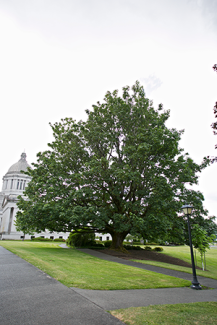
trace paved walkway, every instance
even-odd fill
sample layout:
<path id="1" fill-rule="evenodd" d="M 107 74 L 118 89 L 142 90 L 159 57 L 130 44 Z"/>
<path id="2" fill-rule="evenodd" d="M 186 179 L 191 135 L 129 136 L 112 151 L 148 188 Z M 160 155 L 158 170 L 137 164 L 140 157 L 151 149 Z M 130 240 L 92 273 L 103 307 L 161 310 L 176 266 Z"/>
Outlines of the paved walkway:
<path id="1" fill-rule="evenodd" d="M 55 280 L 32 265 L 0 246 L 0 325 L 72 325 L 113 325 L 124 324 L 117 319 L 98 306 L 93 302 Z"/>
<path id="2" fill-rule="evenodd" d="M 27 262 L 0 246 L 0 325 L 19 325 L 23 324 L 32 325 L 57 325 L 67 325 L 71 324 L 76 325 L 113 325 L 124 324 L 106 312 L 108 310 L 131 307 L 144 306 L 158 304 L 166 304 L 185 303 L 201 301 L 217 301 L 217 281 L 201 277 L 198 278 L 201 284 L 214 288 L 214 290 L 204 290 L 198 291 L 187 288 L 153 289 L 131 290 L 116 290 L 112 291 L 96 290 L 87 290 L 75 288 L 68 288 Z M 111 256 L 92 250 L 85 249 L 81 251 L 106 260 L 170 275 L 177 276 L 182 278 L 191 280 L 192 276 L 189 274 L 165 269 L 139 263 L 132 262 Z"/>

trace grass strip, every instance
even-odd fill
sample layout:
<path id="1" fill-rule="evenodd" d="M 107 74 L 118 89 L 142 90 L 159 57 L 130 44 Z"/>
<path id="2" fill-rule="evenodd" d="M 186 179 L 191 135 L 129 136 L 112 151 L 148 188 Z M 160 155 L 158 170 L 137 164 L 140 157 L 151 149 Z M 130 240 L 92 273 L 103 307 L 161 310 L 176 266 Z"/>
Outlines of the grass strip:
<path id="1" fill-rule="evenodd" d="M 217 248 L 210 248 L 206 253 L 206 270 L 207 271 L 197 270 L 196 269 L 197 275 L 215 279 L 217 280 Z M 163 247 L 164 251 L 159 254 L 165 254 L 182 260 L 191 264 L 191 259 L 190 250 L 189 246 L 165 246 Z M 167 263 L 160 262 L 156 261 L 146 260 L 139 260 L 133 259 L 133 261 L 140 262 L 146 264 L 157 266 L 165 268 L 171 269 L 188 273 L 192 273 L 192 269 L 187 267 L 184 267 Z M 196 262 L 195 260 L 197 266 L 201 267 L 201 261 L 199 253 L 197 251 L 196 258 Z"/>
<path id="2" fill-rule="evenodd" d="M 121 309 L 112 311 L 109 311 L 111 314 L 126 324 L 131 325 L 131 324 L 142 325 L 148 324 L 157 325 L 180 325 L 195 324 L 206 325 L 210 325 L 217 324 L 217 302 L 198 302 L 196 303 L 181 304 L 169 305 L 157 305 L 145 307 L 133 307 L 125 309 Z"/>
<path id="3" fill-rule="evenodd" d="M 173 277 L 120 264 L 99 259 L 90 255 L 81 252 L 74 249 L 64 249 L 59 247 L 59 243 L 45 242 L 5 241 L 1 241 L 0 245 L 24 259 L 59 281 L 69 287 L 73 287 L 96 290 L 110 290 L 139 289 L 160 288 L 183 287 L 190 286 L 191 282 Z"/>
<path id="4" fill-rule="evenodd" d="M 197 274 L 201 276 L 209 277 L 210 278 L 217 279 L 217 248 L 211 248 L 205 253 L 206 259 L 206 267 L 207 271 L 197 270 Z M 179 246 L 175 247 L 167 246 L 162 247 L 164 248 L 163 254 L 166 254 L 183 260 L 191 264 L 191 259 L 190 250 L 189 246 Z M 197 250 L 195 263 L 200 267 L 202 267 L 200 256 L 200 255 Z"/>
<path id="5" fill-rule="evenodd" d="M 137 262 L 139 263 L 151 265 L 156 266 L 173 270 L 180 271 L 186 273 L 192 274 L 192 268 L 185 267 L 171 264 L 167 263 L 160 262 L 147 260 L 140 260 L 132 259 L 131 261 Z M 209 273 L 211 272 L 208 271 L 196 270 L 196 274 L 199 276 L 203 276 L 209 278 L 217 279 L 215 275 Z"/>

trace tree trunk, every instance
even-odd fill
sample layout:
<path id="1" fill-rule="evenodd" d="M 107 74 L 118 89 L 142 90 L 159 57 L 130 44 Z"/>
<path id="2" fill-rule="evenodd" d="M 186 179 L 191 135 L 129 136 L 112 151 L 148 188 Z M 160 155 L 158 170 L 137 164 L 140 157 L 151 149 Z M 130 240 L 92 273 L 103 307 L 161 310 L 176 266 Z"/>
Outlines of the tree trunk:
<path id="1" fill-rule="evenodd" d="M 197 268 L 197 264 L 196 253 L 196 248 L 195 251 L 195 264 Z"/>
<path id="2" fill-rule="evenodd" d="M 128 233 L 129 232 L 124 232 L 120 233 L 116 232 L 112 232 L 114 233 L 111 233 L 112 239 L 112 243 L 111 247 L 112 249 L 121 250 L 121 251 L 126 250 L 123 247 L 123 242 Z"/>
<path id="3" fill-rule="evenodd" d="M 204 258 L 205 270 L 206 272 L 206 262 L 205 251 L 204 253 Z"/>

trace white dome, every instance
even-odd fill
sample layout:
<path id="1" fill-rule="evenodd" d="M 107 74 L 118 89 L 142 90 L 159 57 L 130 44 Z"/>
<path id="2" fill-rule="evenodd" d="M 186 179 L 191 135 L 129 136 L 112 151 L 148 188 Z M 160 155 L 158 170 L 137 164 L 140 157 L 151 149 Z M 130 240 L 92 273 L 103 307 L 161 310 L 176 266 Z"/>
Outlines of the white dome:
<path id="1" fill-rule="evenodd" d="M 6 174 L 19 173 L 22 171 L 26 172 L 28 167 L 32 168 L 31 167 L 27 162 L 26 159 L 26 153 L 22 153 L 21 156 L 20 160 L 16 163 L 11 166 Z"/>

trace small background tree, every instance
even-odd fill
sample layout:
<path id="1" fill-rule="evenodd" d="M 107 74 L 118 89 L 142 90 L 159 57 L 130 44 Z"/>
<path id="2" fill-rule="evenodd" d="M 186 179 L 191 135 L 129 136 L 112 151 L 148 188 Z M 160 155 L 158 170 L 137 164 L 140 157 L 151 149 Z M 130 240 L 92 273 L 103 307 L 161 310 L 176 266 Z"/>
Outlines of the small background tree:
<path id="1" fill-rule="evenodd" d="M 200 254 L 202 267 L 203 271 L 206 270 L 206 265 L 205 254 L 208 248 L 209 250 L 210 248 L 210 243 L 212 243 L 215 239 L 215 235 L 213 234 L 210 236 L 208 236 L 206 230 L 201 227 L 197 224 L 195 224 L 192 231 L 192 242 L 194 246 L 194 248 L 198 250 Z"/>
<path id="2" fill-rule="evenodd" d="M 29 221 L 21 211 L 18 211 L 16 217 L 19 216 L 15 221 L 16 230 L 20 232 L 23 232 L 23 236 L 22 240 L 24 240 L 26 234 L 33 235 L 34 235 L 34 227 L 32 230 L 30 223 L 29 225 Z"/>

